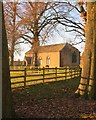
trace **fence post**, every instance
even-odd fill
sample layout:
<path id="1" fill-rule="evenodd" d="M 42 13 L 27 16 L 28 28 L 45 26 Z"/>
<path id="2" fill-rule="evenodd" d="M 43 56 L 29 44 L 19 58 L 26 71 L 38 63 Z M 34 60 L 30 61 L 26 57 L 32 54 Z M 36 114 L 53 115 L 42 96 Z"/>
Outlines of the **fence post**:
<path id="1" fill-rule="evenodd" d="M 24 88 L 26 88 L 26 67 L 24 70 Z"/>
<path id="2" fill-rule="evenodd" d="M 74 67 L 74 69 L 74 79 L 75 77 L 75 73 L 76 71 Z"/>
<path id="3" fill-rule="evenodd" d="M 44 82 L 45 72 L 45 68 L 43 66 L 43 84 Z"/>
<path id="4" fill-rule="evenodd" d="M 65 80 L 67 80 L 67 65 L 65 68 Z"/>
<path id="5" fill-rule="evenodd" d="M 72 80 L 72 68 L 70 66 L 70 77 Z"/>
<path id="6" fill-rule="evenodd" d="M 56 77 L 55 75 L 56 78 L 56 82 L 57 80 L 57 66 L 55 69 L 55 73 Z"/>
<path id="7" fill-rule="evenodd" d="M 77 77 L 78 73 L 78 69 L 76 67 L 76 73 L 75 77 Z"/>
<path id="8" fill-rule="evenodd" d="M 80 66 L 78 69 L 78 78 L 80 75 Z"/>
<path id="9" fill-rule="evenodd" d="M 79 75 L 81 77 L 82 68 L 79 68 L 79 72 L 80 70 Z"/>
<path id="10" fill-rule="evenodd" d="M 77 69 L 77 78 L 78 76 L 78 67 Z"/>

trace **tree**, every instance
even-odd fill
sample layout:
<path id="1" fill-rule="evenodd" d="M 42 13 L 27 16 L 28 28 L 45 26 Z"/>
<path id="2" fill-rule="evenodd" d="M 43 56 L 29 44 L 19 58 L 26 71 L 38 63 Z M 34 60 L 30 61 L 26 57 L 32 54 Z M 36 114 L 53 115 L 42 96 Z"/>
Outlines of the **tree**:
<path id="1" fill-rule="evenodd" d="M 35 57 L 35 66 L 37 66 L 38 62 L 37 63 L 38 55 L 37 56 L 38 51 L 37 49 L 41 42 L 44 43 L 50 34 L 55 30 L 58 32 L 58 30 L 56 30 L 56 28 L 59 24 L 63 24 L 61 25 L 65 26 L 65 30 L 68 32 L 74 31 L 78 33 L 79 34 L 75 36 L 85 36 L 83 24 L 82 24 L 78 21 L 74 21 L 73 17 L 71 14 L 72 11 L 78 11 L 79 14 L 80 12 L 77 5 L 73 4 L 72 4 L 69 2 L 33 2 L 29 1 L 31 2 L 17 3 L 8 3 L 6 11 L 7 15 L 8 16 L 8 15 L 10 16 L 9 21 L 7 20 L 6 19 L 6 25 L 8 29 L 7 30 L 9 40 L 9 47 L 11 55 L 11 64 L 12 66 L 14 56 L 15 46 L 20 43 L 22 43 L 25 41 L 18 41 L 20 37 L 31 44 L 34 49 Z M 18 3 L 20 6 L 21 10 L 18 10 Z M 16 19 L 20 21 L 16 23 Z M 11 25 L 9 24 L 10 22 L 10 18 L 11 20 Z M 80 43 L 84 40 L 82 39 L 79 43 Z M 9 28 L 10 25 L 11 31 Z M 8 19 L 8 17 L 7 17 L 6 18 Z M 18 28 L 19 26 L 19 30 Z M 13 36 L 12 34 L 13 32 Z M 18 11 L 20 12 L 17 12 Z"/>
<path id="2" fill-rule="evenodd" d="M 80 83 L 77 92 L 76 90 L 76 95 L 83 96 L 89 98 L 96 99 L 96 2 L 95 2 L 89 1 L 91 2 L 87 2 L 87 18 L 85 31 L 86 37 L 85 47 L 84 52 L 83 65 L 81 77 Z"/>
<path id="3" fill-rule="evenodd" d="M 25 27 L 23 28 L 29 31 L 29 34 L 25 34 L 21 35 L 21 37 L 30 43 L 34 49 L 35 57 L 35 65 L 37 65 L 37 60 L 38 54 L 37 56 L 38 50 L 37 51 L 39 44 L 40 46 L 41 41 L 45 42 L 48 37 L 52 32 L 52 31 L 56 30 L 56 29 L 59 24 L 63 24 L 61 25 L 66 26 L 65 28 L 67 32 L 69 32 L 74 31 L 78 33 L 78 36 L 85 36 L 84 29 L 84 24 L 79 23 L 81 22 L 74 21 L 71 15 L 71 11 L 75 10 L 79 12 L 80 13 L 79 9 L 78 9 L 77 5 L 73 5 L 68 2 L 29 2 L 25 3 L 22 3 L 23 10 L 22 8 L 24 14 L 20 14 L 19 16 L 22 20 L 21 19 L 21 24 Z M 81 42 L 80 40 L 80 44 L 83 40 L 83 38 Z M 68 29 L 68 28 L 72 28 L 73 29 Z"/>
<path id="4" fill-rule="evenodd" d="M 9 51 L 10 55 L 9 53 L 11 60 L 11 65 L 13 65 L 14 57 L 14 53 L 20 53 L 20 49 L 21 51 L 20 47 L 20 43 L 24 43 L 19 39 L 20 37 L 20 35 L 25 33 L 25 31 L 20 28 L 22 26 L 19 26 L 19 24 L 20 18 L 19 20 L 18 15 L 20 11 L 20 6 L 18 5 L 21 5 L 17 2 L 5 2 L 4 5 L 4 10 L 5 22 L 7 35 L 8 43 L 8 47 Z"/>
<path id="5" fill-rule="evenodd" d="M 46 2 L 28 2 L 26 3 L 22 3 L 23 9 L 24 10 L 25 10 L 21 16 L 21 14 L 19 15 L 22 20 L 21 23 L 27 31 L 30 31 L 28 32 L 30 33 L 21 35 L 22 38 L 27 41 L 32 45 L 34 52 L 35 62 L 35 66 L 38 66 L 38 45 L 39 47 L 41 40 L 42 42 L 43 43 L 48 36 L 52 31 L 52 29 L 56 27 L 57 25 L 57 21 L 54 19 L 56 18 L 55 13 L 53 9 L 53 6 L 55 9 L 55 7 L 59 5 L 60 4 L 57 4 L 49 2 L 45 3 Z"/>
<path id="6" fill-rule="evenodd" d="M 73 2 L 73 3 L 67 0 L 67 1 L 62 3 L 61 1 L 61 3 L 64 8 L 63 7 L 63 12 L 58 12 L 56 9 L 57 17 L 58 15 L 57 19 L 58 23 L 64 26 L 66 32 L 70 32 L 75 33 L 76 37 L 75 35 L 75 39 L 76 41 L 79 37 L 80 39 L 80 40 L 79 42 L 75 41 L 77 42 L 72 44 L 74 45 L 79 44 L 83 42 L 85 42 L 85 28 L 84 30 L 85 26 L 85 22 L 83 22 L 85 21 L 81 22 L 80 13 L 82 17 L 81 11 L 82 13 L 82 9 L 80 6 L 80 10 L 78 5 L 77 2 Z M 85 12 L 84 8 L 83 9 Z M 75 12 L 75 16 L 74 14 Z"/>
<path id="7" fill-rule="evenodd" d="M 15 117 L 15 111 L 14 111 L 12 98 L 11 87 L 10 77 L 9 64 L 8 48 L 7 39 L 5 27 L 4 16 L 3 8 L 3 4 L 0 2 L 2 5 L 2 118 L 11 118 Z"/>

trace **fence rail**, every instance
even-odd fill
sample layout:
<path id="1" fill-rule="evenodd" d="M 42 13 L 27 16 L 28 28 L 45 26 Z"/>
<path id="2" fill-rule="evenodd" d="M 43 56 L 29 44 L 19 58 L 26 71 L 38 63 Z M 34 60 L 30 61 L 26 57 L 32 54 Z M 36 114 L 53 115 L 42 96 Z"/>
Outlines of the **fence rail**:
<path id="1" fill-rule="evenodd" d="M 80 77 L 81 75 L 81 68 L 79 67 L 72 67 L 56 68 L 58 67 L 54 68 L 46 68 L 42 67 L 44 68 L 36 68 L 28 69 L 26 68 L 22 70 L 10 70 L 11 80 L 11 84 L 12 88 L 22 87 L 27 88 L 25 87 L 33 84 L 35 84 L 49 82 L 60 80 L 66 80 L 71 79 L 76 77 Z"/>

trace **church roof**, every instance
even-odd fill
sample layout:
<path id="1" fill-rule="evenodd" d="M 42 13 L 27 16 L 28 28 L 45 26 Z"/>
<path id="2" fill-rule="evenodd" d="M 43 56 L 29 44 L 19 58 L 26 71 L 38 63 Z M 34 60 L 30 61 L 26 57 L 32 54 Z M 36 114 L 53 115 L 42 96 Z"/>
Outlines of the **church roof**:
<path id="1" fill-rule="evenodd" d="M 66 45 L 62 44 L 54 44 L 52 45 L 39 46 L 38 48 L 38 52 L 40 53 L 45 52 L 57 52 L 61 51 L 64 47 Z M 35 50 L 32 48 L 27 52 L 26 53 L 26 54 L 30 53 L 31 51 L 31 53 Z"/>
<path id="2" fill-rule="evenodd" d="M 78 50 L 78 49 L 67 43 L 66 44 L 62 43 L 60 44 L 54 44 L 50 45 L 40 46 L 38 48 L 38 53 L 49 52 L 60 52 L 67 44 L 70 50 L 73 49 Z M 27 52 L 25 53 L 27 54 L 34 53 L 34 49 L 32 48 Z"/>

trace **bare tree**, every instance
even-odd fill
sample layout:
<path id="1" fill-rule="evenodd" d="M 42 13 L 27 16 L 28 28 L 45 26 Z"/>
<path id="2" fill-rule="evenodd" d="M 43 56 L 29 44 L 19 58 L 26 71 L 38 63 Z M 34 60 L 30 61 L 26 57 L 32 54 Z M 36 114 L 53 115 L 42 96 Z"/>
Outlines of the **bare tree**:
<path id="1" fill-rule="evenodd" d="M 5 2 L 4 5 L 4 9 L 5 21 L 7 36 L 8 41 L 8 45 L 11 61 L 11 65 L 13 65 L 14 55 L 15 52 L 18 52 L 19 53 L 21 49 L 20 48 L 20 43 L 24 43 L 19 39 L 21 34 L 23 33 L 24 34 L 23 32 L 26 32 L 24 31 L 22 31 L 22 30 L 19 25 L 20 24 L 18 24 L 20 20 L 17 15 L 18 15 L 20 11 L 19 4 L 20 3 L 14 2 Z"/>
<path id="2" fill-rule="evenodd" d="M 53 31 L 56 30 L 57 26 L 60 24 L 61 24 L 65 27 L 65 31 L 69 32 L 73 32 L 73 31 L 77 33 L 76 37 L 79 36 L 81 37 L 81 41 L 79 43 L 83 42 L 84 40 L 82 37 L 82 36 L 85 37 L 85 33 L 84 26 L 83 22 L 81 25 L 80 21 L 75 20 L 73 16 L 72 15 L 72 11 L 74 11 L 80 14 L 80 10 L 78 8 L 77 4 L 70 4 L 72 3 L 65 1 L 67 2 L 26 2 L 20 3 L 19 2 L 21 10 L 17 10 L 18 7 L 16 7 L 19 4 L 17 3 L 14 4 L 15 8 L 14 9 L 18 11 L 10 12 L 12 12 L 11 16 L 14 13 L 16 19 L 16 15 L 18 17 L 18 21 L 17 24 L 15 20 L 15 22 L 10 28 L 12 27 L 15 28 L 11 33 L 14 31 L 15 34 L 12 36 L 12 34 L 9 34 L 9 39 L 12 38 L 13 39 L 8 42 L 12 45 L 8 45 L 10 46 L 14 46 L 18 44 L 23 42 L 26 41 L 31 44 L 34 50 L 35 62 L 35 66 L 37 66 L 38 62 L 37 62 L 38 57 L 37 52 L 38 54 L 38 46 L 42 43 L 44 43 Z M 23 41 L 17 41 L 21 39 L 17 39 L 19 38 L 23 38 L 25 40 Z M 10 47 L 10 50 L 11 48 L 13 52 L 14 50 L 14 48 Z M 14 58 L 14 54 L 12 54 L 12 59 Z M 17 34 L 18 37 L 15 37 Z M 15 36 L 14 41 L 13 38 Z M 11 4 L 13 3 L 8 3 Z M 13 17 L 12 18 L 13 20 Z M 9 27 L 8 28 L 9 30 Z"/>
<path id="3" fill-rule="evenodd" d="M 56 4 L 51 2 L 44 3 L 46 2 L 28 2 L 26 3 L 22 3 L 23 10 L 23 14 L 21 14 L 18 16 L 22 19 L 20 24 L 30 33 L 26 34 L 22 34 L 21 37 L 25 40 L 29 42 L 32 46 L 34 50 L 35 58 L 35 66 L 37 66 L 38 62 L 37 62 L 38 57 L 37 52 L 38 54 L 38 47 L 42 41 L 42 43 L 43 43 L 52 31 L 51 30 L 55 28 L 56 28 L 57 24 L 57 22 L 55 18 L 56 16 L 54 9 L 53 11 L 53 6 L 55 9 L 55 7 L 59 5 L 60 4 Z"/>
<path id="4" fill-rule="evenodd" d="M 64 26 L 65 30 L 65 31 L 71 33 L 69 32 L 75 33 L 76 37 L 75 35 L 75 39 L 78 38 L 82 39 L 78 42 L 76 40 L 76 43 L 72 45 L 80 44 L 79 43 L 85 42 L 85 28 L 84 30 L 85 26 L 85 22 L 83 22 L 85 21 L 81 22 L 81 17 L 79 16 L 83 14 L 80 13 L 82 13 L 82 9 L 84 10 L 83 12 L 85 11 L 84 8 L 80 7 L 79 9 L 79 6 L 77 2 L 73 2 L 73 3 L 67 0 L 65 1 L 67 2 L 62 2 L 58 4 L 61 4 L 62 8 L 61 6 L 61 10 L 59 13 L 58 9 L 56 10 L 55 8 L 55 10 L 57 14 L 57 22 L 62 25 Z"/>
<path id="5" fill-rule="evenodd" d="M 22 3 L 22 6 L 23 10 L 21 15 L 20 13 L 19 17 L 22 19 L 20 24 L 22 24 L 23 28 L 27 30 L 28 32 L 28 34 L 22 34 L 21 37 L 30 43 L 34 49 L 35 57 L 35 65 L 37 65 L 37 56 L 38 51 L 37 49 L 41 42 L 45 42 L 50 34 L 56 29 L 59 24 L 63 24 L 61 25 L 65 26 L 65 30 L 68 32 L 74 31 L 79 34 L 76 36 L 81 36 L 85 37 L 84 24 L 82 23 L 81 25 L 80 21 L 74 21 L 74 19 L 72 15 L 71 17 L 71 12 L 74 10 L 80 13 L 80 11 L 77 6 L 77 3 L 75 6 L 73 3 L 73 5 L 68 2 L 28 2 L 26 3 Z M 82 40 L 78 43 L 84 42 L 84 41 L 83 37 Z"/>

